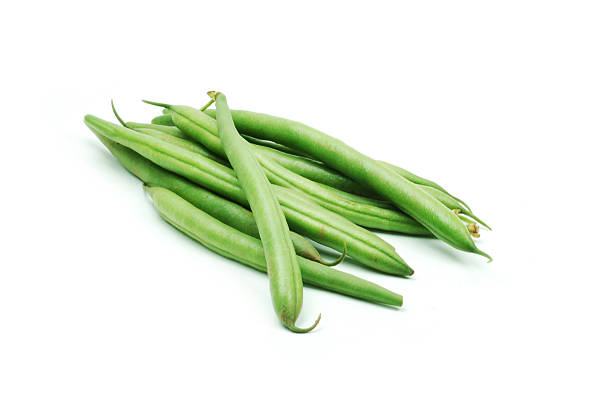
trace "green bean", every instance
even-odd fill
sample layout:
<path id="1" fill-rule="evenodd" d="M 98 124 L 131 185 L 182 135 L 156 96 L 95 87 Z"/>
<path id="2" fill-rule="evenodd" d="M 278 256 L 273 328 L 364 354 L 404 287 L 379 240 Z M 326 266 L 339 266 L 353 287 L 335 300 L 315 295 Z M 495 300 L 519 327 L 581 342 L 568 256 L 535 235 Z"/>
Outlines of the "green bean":
<path id="1" fill-rule="evenodd" d="M 233 110 L 232 115 L 235 124 L 242 133 L 266 140 L 271 140 L 306 153 L 344 174 L 350 178 L 371 188 L 377 193 L 393 202 L 398 208 L 422 224 L 438 238 L 457 249 L 482 255 L 490 259 L 488 255 L 476 247 L 467 229 L 459 218 L 436 199 L 413 183 L 401 176 L 393 169 L 361 153 L 339 140 L 301 123 L 264 114 L 238 110 Z"/>
<path id="2" fill-rule="evenodd" d="M 252 237 L 259 238 L 259 233 L 251 212 L 239 205 L 216 195 L 162 168 L 131 150 L 106 138 L 100 134 L 96 134 L 99 139 L 118 160 L 124 168 L 137 177 L 146 185 L 166 188 L 177 194 L 198 208 L 224 223 Z M 327 264 L 321 257 L 319 253 L 308 240 L 296 233 L 291 232 L 291 239 L 297 254 L 311 260 Z"/>
<path id="3" fill-rule="evenodd" d="M 370 228 L 416 235 L 429 235 L 430 231 L 413 219 L 401 212 L 376 206 L 343 199 L 336 193 L 322 187 L 317 183 L 292 172 L 270 159 L 268 149 L 262 150 L 259 146 L 254 146 L 253 150 L 258 161 L 262 165 L 269 180 L 273 183 L 298 189 L 306 194 L 314 201 L 322 206 L 347 218 L 358 225 Z M 179 128 L 194 139 L 203 144 L 206 148 L 220 156 L 225 155 L 218 136 L 217 121 L 196 109 L 191 107 L 162 104 L 169 110 L 175 124 Z M 154 105 L 161 104 L 148 102 Z"/>
<path id="4" fill-rule="evenodd" d="M 258 228 L 265 255 L 270 283 L 271 296 L 276 313 L 282 324 L 293 332 L 308 332 L 318 325 L 321 314 L 310 328 L 298 328 L 295 324 L 302 308 L 303 294 L 301 273 L 295 252 L 290 239 L 289 228 L 276 197 L 270 184 L 256 158 L 250 150 L 249 144 L 239 134 L 234 126 L 225 95 L 219 92 L 213 92 L 212 98 L 216 100 L 219 136 L 228 159 L 235 172 L 241 187 L 245 193 Z"/>
<path id="5" fill-rule="evenodd" d="M 346 242 L 346 253 L 357 261 L 372 268 L 383 272 L 403 276 L 413 272 L 395 251 L 392 246 L 374 234 L 356 225 L 347 219 L 303 198 L 299 198 L 289 189 L 273 186 L 292 230 L 323 245 L 342 251 Z M 131 149 L 162 167 L 186 178 L 210 190 L 215 193 L 247 207 L 248 203 L 233 171 L 229 168 L 171 143 L 114 124 L 91 115 L 86 115 L 85 122 L 91 130 Z"/>
<path id="6" fill-rule="evenodd" d="M 210 249 L 222 255 L 264 272 L 267 268 L 263 248 L 260 241 L 250 236 L 240 232 L 212 217 L 170 191 L 159 187 L 146 188 L 162 218 L 181 231 Z M 342 272 L 303 258 L 298 258 L 299 266 L 305 283 L 332 291 L 368 301 L 396 306 L 401 306 L 403 302 L 402 296 L 373 283 L 350 274 Z"/>

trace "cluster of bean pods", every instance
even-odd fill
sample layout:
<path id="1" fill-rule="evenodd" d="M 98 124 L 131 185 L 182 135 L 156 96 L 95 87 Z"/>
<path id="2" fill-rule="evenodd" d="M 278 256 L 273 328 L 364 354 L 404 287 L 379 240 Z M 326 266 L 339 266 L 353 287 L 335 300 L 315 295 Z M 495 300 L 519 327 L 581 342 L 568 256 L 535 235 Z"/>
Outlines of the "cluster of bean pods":
<path id="1" fill-rule="evenodd" d="M 479 225 L 490 229 L 465 203 L 436 183 L 396 166 L 370 158 L 337 139 L 301 123 L 260 113 L 230 109 L 223 94 L 210 91 L 211 102 L 201 108 L 144 101 L 163 108 L 163 114 L 146 123 L 124 122 L 111 102 L 118 124 L 90 115 L 85 116 L 85 124 L 128 171 L 141 180 L 161 217 L 176 228 L 215 252 L 268 273 L 272 303 L 282 325 L 296 333 L 310 332 L 319 323 L 320 315 L 310 327 L 300 328 L 296 324 L 302 305 L 302 283 L 372 302 L 395 306 L 402 306 L 402 296 L 366 280 L 333 268 L 347 256 L 367 267 L 384 273 L 401 276 L 413 275 L 413 271 L 392 246 L 370 230 L 378 230 L 439 239 L 457 249 L 490 257 L 476 247 L 473 238 L 479 236 Z M 325 261 L 310 240 L 343 253 L 335 260 Z M 215 110 L 207 108 L 215 102 Z"/>

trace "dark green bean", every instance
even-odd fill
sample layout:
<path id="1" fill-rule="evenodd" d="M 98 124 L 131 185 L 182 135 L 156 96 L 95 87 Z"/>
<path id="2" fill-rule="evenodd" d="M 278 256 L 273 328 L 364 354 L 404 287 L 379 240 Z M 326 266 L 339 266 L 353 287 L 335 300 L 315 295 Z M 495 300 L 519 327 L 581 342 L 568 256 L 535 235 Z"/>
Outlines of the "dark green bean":
<path id="1" fill-rule="evenodd" d="M 258 228 L 265 255 L 270 283 L 270 290 L 275 312 L 283 325 L 294 332 L 309 332 L 318 325 L 321 316 L 319 316 L 313 325 L 307 328 L 299 328 L 295 324 L 302 307 L 302 282 L 301 273 L 295 252 L 290 238 L 288 225 L 279 205 L 278 201 L 266 176 L 252 152 L 249 144 L 239 134 L 234 126 L 225 95 L 215 91 L 212 96 L 216 101 L 218 132 L 226 155 L 237 176 L 239 184 L 245 193 Z"/>

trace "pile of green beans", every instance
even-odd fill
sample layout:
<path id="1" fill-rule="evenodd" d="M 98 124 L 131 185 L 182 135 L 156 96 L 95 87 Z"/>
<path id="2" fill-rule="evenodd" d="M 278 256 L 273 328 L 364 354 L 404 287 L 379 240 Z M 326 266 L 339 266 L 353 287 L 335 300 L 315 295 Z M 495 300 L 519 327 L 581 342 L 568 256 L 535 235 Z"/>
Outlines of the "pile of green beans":
<path id="1" fill-rule="evenodd" d="M 310 327 L 302 328 L 296 324 L 303 304 L 303 283 L 367 301 L 394 306 L 402 306 L 402 296 L 371 282 L 331 268 L 347 257 L 372 269 L 391 275 L 406 276 L 414 273 L 392 246 L 370 230 L 378 230 L 438 239 L 457 249 L 490 257 L 475 246 L 473 238 L 481 237 L 479 226 L 491 228 L 474 214 L 468 205 L 435 182 L 388 163 L 372 159 L 337 139 L 301 123 L 264 114 L 230 109 L 223 93 L 210 92 L 211 102 L 201 108 L 144 101 L 163 108 L 163 114 L 154 118 L 151 123 L 124 122 L 111 102 L 118 124 L 90 115 L 85 116 L 85 124 L 128 171 L 141 180 L 161 217 L 174 227 L 217 253 L 268 274 L 273 308 L 282 325 L 296 333 L 309 332 L 318 325 L 321 314 Z M 325 261 L 310 240 L 341 253 L 336 260 Z M 214 102 L 216 109 L 207 108 Z"/>

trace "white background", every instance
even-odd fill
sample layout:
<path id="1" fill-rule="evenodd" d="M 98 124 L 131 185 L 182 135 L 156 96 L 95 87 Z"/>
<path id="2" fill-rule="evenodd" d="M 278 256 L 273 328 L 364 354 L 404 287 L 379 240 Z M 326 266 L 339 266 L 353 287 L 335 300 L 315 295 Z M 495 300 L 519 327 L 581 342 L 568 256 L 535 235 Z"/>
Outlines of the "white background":
<path id="1" fill-rule="evenodd" d="M 609 1 L 327 2 L 117 2 L 37 2 L 3 8 L 1 31 L 2 203 L 0 302 L 0 415 L 179 415 L 248 413 L 289 414 L 540 415 L 544 414 L 609 415 L 611 382 L 610 155 L 612 100 L 612 34 Z M 158 217 L 136 179 L 124 171 L 81 122 L 87 112 L 112 120 L 109 99 L 114 98 L 125 119 L 147 121 L 159 111 L 138 101 L 143 98 L 197 106 L 205 102 L 207 89 L 224 90 L 231 106 L 297 119 L 339 137 L 371 156 L 393 162 L 436 181 L 466 200 L 495 230 L 483 233 L 478 245 L 495 258 L 490 265 L 477 256 L 456 252 L 439 242 L 391 235 L 385 236 L 416 271 L 413 280 L 380 275 L 347 262 L 339 267 L 404 294 L 405 306 L 398 311 L 306 287 L 300 324 L 307 325 L 321 312 L 321 325 L 310 335 L 294 335 L 280 326 L 271 307 L 266 276 L 213 254 L 168 226 Z"/>

